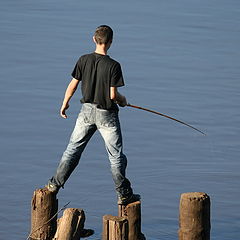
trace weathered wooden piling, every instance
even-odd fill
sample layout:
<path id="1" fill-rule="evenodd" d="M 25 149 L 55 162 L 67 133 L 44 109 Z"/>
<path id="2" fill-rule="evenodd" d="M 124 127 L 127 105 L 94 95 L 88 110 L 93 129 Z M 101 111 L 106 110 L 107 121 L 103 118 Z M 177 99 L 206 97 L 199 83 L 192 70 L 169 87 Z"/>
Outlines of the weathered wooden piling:
<path id="1" fill-rule="evenodd" d="M 128 236 L 128 240 L 144 240 L 145 238 L 141 231 L 141 203 L 140 201 L 136 201 L 127 205 L 118 205 L 118 213 L 119 217 L 123 217 L 127 219 L 128 221 L 128 227 L 129 231 Z"/>
<path id="2" fill-rule="evenodd" d="M 179 229 L 178 233 L 179 237 L 179 240 L 210 240 L 210 200 L 209 196 L 205 193 L 199 192 L 191 192 L 189 193 L 184 193 L 181 195 L 179 211 Z"/>
<path id="3" fill-rule="evenodd" d="M 57 216 L 58 215 L 54 216 L 57 212 L 58 206 L 58 201 L 56 198 L 56 194 L 55 194 L 51 192 L 46 189 L 38 189 L 36 190 L 35 190 L 32 198 L 31 207 L 31 230 L 30 239 L 35 240 L 33 239 L 47 240 L 52 239 L 54 236 L 57 226 Z"/>
<path id="4" fill-rule="evenodd" d="M 103 216 L 103 227 L 102 240 L 128 240 L 128 223 L 127 219 L 123 217 L 119 217 L 110 215 L 107 215 Z"/>
<path id="5" fill-rule="evenodd" d="M 82 231 L 84 230 L 85 214 L 83 210 L 82 209 L 72 208 L 67 208 L 64 212 L 62 217 L 58 220 L 58 224 L 57 231 L 53 239 L 54 240 L 79 240 L 81 236 Z"/>

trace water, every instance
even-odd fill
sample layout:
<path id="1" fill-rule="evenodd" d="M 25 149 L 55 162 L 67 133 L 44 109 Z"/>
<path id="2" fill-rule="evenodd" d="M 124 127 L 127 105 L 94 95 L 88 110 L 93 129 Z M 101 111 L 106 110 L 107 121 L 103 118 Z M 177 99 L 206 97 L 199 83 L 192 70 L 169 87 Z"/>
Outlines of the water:
<path id="1" fill-rule="evenodd" d="M 130 108 L 121 109 L 121 118 L 124 137 L 125 152 L 129 158 L 128 175 L 136 191 L 142 194 L 142 228 L 148 240 L 164 239 L 169 240 L 177 239 L 178 221 L 178 205 L 181 192 L 204 191 L 211 197 L 211 240 L 227 240 L 240 239 L 239 171 L 240 167 L 239 159 L 240 145 L 239 139 L 240 61 L 240 2 L 235 0 L 192 1 L 188 0 L 158 1 L 72 1 L 55 0 L 49 1 L 5 1 L 1 0 L 0 13 L 0 75 L 1 83 L 0 96 L 1 100 L 0 139 L 1 160 L 0 165 L 1 186 L 0 209 L 0 240 L 13 239 L 27 239 L 30 227 L 30 203 L 33 191 L 43 186 L 54 172 L 63 151 L 67 143 L 80 107 L 78 93 L 72 100 L 68 120 L 61 119 L 58 114 L 59 108 L 75 62 L 80 55 L 95 50 L 91 40 L 95 27 L 101 24 L 110 24 L 115 31 L 114 43 L 108 54 L 122 63 L 126 85 L 121 92 L 127 96 L 130 103 L 151 108 L 185 121 L 206 132 L 208 136 L 203 136 L 187 127 L 161 117 Z M 58 194 L 60 207 L 71 201 L 70 207 L 84 208 L 87 217 L 86 227 L 95 229 L 95 235 L 88 239 L 101 239 L 102 216 L 106 214 L 117 214 L 115 195 L 103 142 L 98 133 L 92 140 L 84 153 L 80 164 L 67 183 L 65 189 Z"/>

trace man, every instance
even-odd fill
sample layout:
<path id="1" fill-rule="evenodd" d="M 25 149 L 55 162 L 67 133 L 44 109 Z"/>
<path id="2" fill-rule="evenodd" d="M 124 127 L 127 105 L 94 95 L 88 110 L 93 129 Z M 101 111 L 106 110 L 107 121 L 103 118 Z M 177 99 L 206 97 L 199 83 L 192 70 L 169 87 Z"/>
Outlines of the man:
<path id="1" fill-rule="evenodd" d="M 123 153 L 122 138 L 118 114 L 118 108 L 117 104 L 122 107 L 127 106 L 127 101 L 125 97 L 119 93 L 118 88 L 124 85 L 124 82 L 120 64 L 108 56 L 107 52 L 111 45 L 113 37 L 113 31 L 109 26 L 101 25 L 96 30 L 93 39 L 96 45 L 96 49 L 94 53 L 87 54 L 80 57 L 72 73 L 72 79 L 66 90 L 60 113 L 63 118 L 67 118 L 66 111 L 69 107 L 69 102 L 78 87 L 79 82 L 81 82 L 82 97 L 81 102 L 83 105 L 80 113 L 77 119 L 76 124 L 67 147 L 58 166 L 55 176 L 51 178 L 47 186 L 48 190 L 57 193 L 60 187 L 63 187 L 65 183 L 79 162 L 82 152 L 95 131 L 99 131 L 105 142 L 106 149 L 110 160 L 112 176 L 114 181 L 116 190 L 118 197 L 118 204 L 125 205 L 140 199 L 140 195 L 133 193 L 130 182 L 125 176 L 125 172 L 127 164 L 127 158 Z"/>

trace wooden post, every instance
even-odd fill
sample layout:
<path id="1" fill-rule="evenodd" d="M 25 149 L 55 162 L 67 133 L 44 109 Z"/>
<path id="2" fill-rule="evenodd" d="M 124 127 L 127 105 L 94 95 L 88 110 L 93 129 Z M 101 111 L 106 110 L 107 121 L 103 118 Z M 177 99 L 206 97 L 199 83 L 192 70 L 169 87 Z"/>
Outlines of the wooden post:
<path id="1" fill-rule="evenodd" d="M 69 208 L 64 211 L 62 218 L 61 217 L 58 221 L 58 226 L 57 231 L 53 239 L 54 240 L 79 240 L 81 236 L 81 234 L 84 228 L 85 216 L 84 211 L 81 209 L 73 208 Z"/>
<path id="2" fill-rule="evenodd" d="M 57 226 L 57 216 L 55 216 L 50 222 L 49 220 L 57 213 L 58 205 L 58 201 L 56 198 L 56 194 L 51 192 L 46 189 L 38 189 L 34 191 L 34 192 L 31 205 L 31 230 L 30 239 L 35 240 L 33 239 L 46 240 L 52 239 L 55 233 Z"/>
<path id="3" fill-rule="evenodd" d="M 183 193 L 181 196 L 180 202 L 179 225 L 179 229 L 178 233 L 179 237 L 179 240 L 210 240 L 210 200 L 209 196 L 205 193 L 199 192 L 194 192 L 190 193 Z"/>
<path id="4" fill-rule="evenodd" d="M 129 229 L 128 240 L 144 240 L 145 238 L 143 234 L 141 232 L 141 203 L 140 201 L 136 201 L 127 205 L 118 205 L 118 213 L 119 217 L 125 217 L 128 221 Z"/>
<path id="5" fill-rule="evenodd" d="M 107 215 L 103 216 L 103 232 L 102 239 L 105 240 L 128 240 L 128 220 L 123 217 L 118 217 L 110 215 Z"/>

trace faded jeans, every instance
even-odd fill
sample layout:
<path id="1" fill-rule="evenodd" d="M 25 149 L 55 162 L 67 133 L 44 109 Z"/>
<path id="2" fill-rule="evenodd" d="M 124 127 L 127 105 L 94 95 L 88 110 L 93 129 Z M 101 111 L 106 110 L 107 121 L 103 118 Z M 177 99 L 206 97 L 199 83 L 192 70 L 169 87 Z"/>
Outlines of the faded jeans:
<path id="1" fill-rule="evenodd" d="M 76 121 L 76 124 L 71 136 L 69 143 L 63 155 L 58 167 L 55 176 L 49 181 L 53 184 L 63 187 L 65 183 L 79 162 L 81 155 L 87 144 L 97 129 L 99 131 L 104 140 L 110 163 L 112 175 L 115 185 L 116 190 L 118 197 L 127 197 L 132 195 L 132 190 L 131 185 L 129 181 L 125 176 L 125 172 L 127 165 L 127 158 L 123 153 L 122 138 L 120 124 L 117 111 L 113 111 L 101 109 L 97 108 L 95 104 L 88 103 L 84 103 Z"/>

